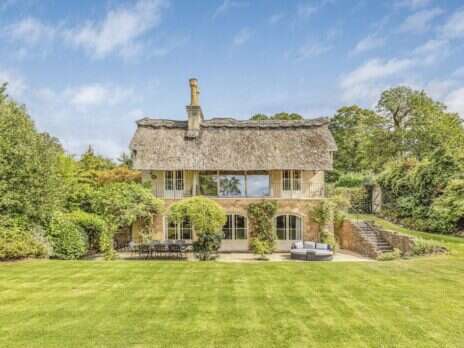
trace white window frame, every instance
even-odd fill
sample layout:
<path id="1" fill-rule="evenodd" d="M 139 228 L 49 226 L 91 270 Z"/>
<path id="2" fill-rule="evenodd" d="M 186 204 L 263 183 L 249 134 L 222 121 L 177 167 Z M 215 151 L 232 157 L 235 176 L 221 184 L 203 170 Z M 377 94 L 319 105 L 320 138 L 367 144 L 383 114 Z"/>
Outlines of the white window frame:
<path id="1" fill-rule="evenodd" d="M 169 171 L 164 171 L 164 188 L 165 196 L 169 198 L 170 197 L 182 197 L 184 192 L 185 184 L 185 175 L 184 171 L 180 170 L 173 170 Z M 167 179 L 168 173 L 172 173 L 172 189 L 168 189 L 167 186 Z M 180 185 L 181 189 L 177 189 Z"/>
<path id="2" fill-rule="evenodd" d="M 184 239 L 182 238 L 183 230 L 183 224 L 180 224 L 176 222 L 174 222 L 175 228 L 175 236 L 174 240 L 182 240 L 191 241 L 193 238 L 193 227 L 190 222 L 190 238 L 188 239 Z M 165 240 L 168 240 L 173 238 L 169 238 L 169 216 L 166 216 L 164 220 L 165 229 L 164 234 Z"/>
<path id="3" fill-rule="evenodd" d="M 280 214 L 274 217 L 274 231 L 277 238 L 277 218 L 284 216 L 285 218 L 285 239 L 276 239 L 279 241 L 295 241 L 302 240 L 303 230 L 304 232 L 303 225 L 303 219 L 300 215 L 292 213 L 287 213 L 289 214 Z M 300 230 L 296 232 L 297 236 L 296 234 L 297 239 L 290 239 L 290 222 L 289 224 L 290 219 L 288 217 L 293 216 L 299 219 L 300 224 Z"/>
<path id="4" fill-rule="evenodd" d="M 227 216 L 232 216 L 232 238 L 230 239 L 223 238 L 224 241 L 239 240 L 247 240 L 248 238 L 248 220 L 247 216 L 237 213 L 228 213 Z M 245 224 L 245 238 L 236 239 L 236 216 L 240 216 L 244 218 Z"/>
<path id="5" fill-rule="evenodd" d="M 284 193 L 295 192 L 301 192 L 302 190 L 302 170 L 282 170 L 281 173 L 282 190 Z M 290 185 L 290 190 L 286 189 L 286 185 L 284 179 L 285 175 L 285 171 L 289 173 L 289 178 L 288 178 Z M 295 188 L 297 180 L 299 181 L 299 186 L 296 190 Z M 295 173 L 298 173 L 298 178 L 295 178 Z"/>

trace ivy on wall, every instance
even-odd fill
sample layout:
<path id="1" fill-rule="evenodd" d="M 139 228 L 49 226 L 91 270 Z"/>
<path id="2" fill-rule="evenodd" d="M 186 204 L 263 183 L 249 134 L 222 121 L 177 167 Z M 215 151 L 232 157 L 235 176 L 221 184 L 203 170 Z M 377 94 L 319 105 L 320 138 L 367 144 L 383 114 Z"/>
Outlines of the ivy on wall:
<path id="1" fill-rule="evenodd" d="M 248 216 L 251 227 L 251 231 L 250 235 L 251 239 L 251 245 L 252 250 L 260 254 L 271 254 L 275 247 L 275 234 L 273 228 L 272 220 L 277 210 L 277 202 L 273 201 L 260 201 L 262 202 L 252 203 L 248 206 Z"/>

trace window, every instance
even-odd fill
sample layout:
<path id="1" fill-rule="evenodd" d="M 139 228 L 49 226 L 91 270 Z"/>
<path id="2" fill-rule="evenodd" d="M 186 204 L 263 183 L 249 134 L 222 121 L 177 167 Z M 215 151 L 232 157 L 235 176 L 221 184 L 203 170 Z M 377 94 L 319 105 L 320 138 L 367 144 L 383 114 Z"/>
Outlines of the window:
<path id="1" fill-rule="evenodd" d="M 183 191 L 184 189 L 184 178 L 183 171 L 166 171 L 165 174 L 165 190 L 168 191 Z"/>
<path id="2" fill-rule="evenodd" d="M 242 172 L 221 172 L 219 176 L 219 196 L 228 197 L 245 196 L 245 174 Z"/>
<path id="3" fill-rule="evenodd" d="M 299 170 L 283 170 L 282 173 L 282 187 L 283 191 L 301 191 L 301 171 Z"/>
<path id="4" fill-rule="evenodd" d="M 187 219 L 185 220 L 180 224 L 168 218 L 167 219 L 167 236 L 166 234 L 167 239 L 178 240 L 191 240 L 192 238 L 192 227 L 190 221 Z"/>
<path id="5" fill-rule="evenodd" d="M 246 217 L 239 215 L 231 214 L 227 216 L 227 220 L 223 228 L 223 239 L 228 240 L 242 240 L 247 239 Z"/>
<path id="6" fill-rule="evenodd" d="M 301 240 L 302 230 L 301 218 L 297 216 L 293 215 L 281 215 L 276 217 L 275 222 L 276 235 L 278 240 Z"/>
<path id="7" fill-rule="evenodd" d="M 270 177 L 268 172 L 262 171 L 255 171 L 253 172 L 247 172 L 246 181 L 246 190 L 247 196 L 254 197 L 262 197 L 270 195 Z"/>
<path id="8" fill-rule="evenodd" d="M 199 190 L 201 195 L 208 196 L 217 196 L 218 194 L 217 173 L 218 172 L 212 172 L 204 171 L 199 173 Z"/>

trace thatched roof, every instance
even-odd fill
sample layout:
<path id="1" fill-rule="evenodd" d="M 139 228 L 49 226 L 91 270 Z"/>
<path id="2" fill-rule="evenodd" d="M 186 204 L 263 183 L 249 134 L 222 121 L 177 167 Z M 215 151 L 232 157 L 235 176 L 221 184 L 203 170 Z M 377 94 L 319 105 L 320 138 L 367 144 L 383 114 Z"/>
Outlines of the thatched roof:
<path id="1" fill-rule="evenodd" d="M 287 121 L 276 120 L 254 121 L 241 121 L 229 118 L 216 118 L 202 122 L 199 136 L 195 138 L 186 137 L 188 125 L 186 121 L 165 120 L 145 118 L 137 122 L 137 129 L 130 146 L 134 154 L 134 168 L 141 170 L 261 170 L 286 169 L 319 170 L 332 170 L 332 159 L 331 152 L 336 151 L 336 144 L 328 128 L 328 119 L 322 118 L 309 120 Z"/>

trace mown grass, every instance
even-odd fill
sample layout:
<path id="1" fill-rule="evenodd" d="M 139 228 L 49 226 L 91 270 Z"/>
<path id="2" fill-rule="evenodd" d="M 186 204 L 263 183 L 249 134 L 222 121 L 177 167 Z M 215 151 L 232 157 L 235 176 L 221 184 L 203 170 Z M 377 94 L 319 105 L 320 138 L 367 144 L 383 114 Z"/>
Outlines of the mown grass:
<path id="1" fill-rule="evenodd" d="M 249 263 L 130 261 L 28 261 L 0 265 L 0 346 L 13 347 L 314 347 L 464 347 L 464 260 L 461 253 L 464 241 L 452 239 L 446 242 L 455 252 L 450 255 L 389 262 L 355 263 Z"/>

